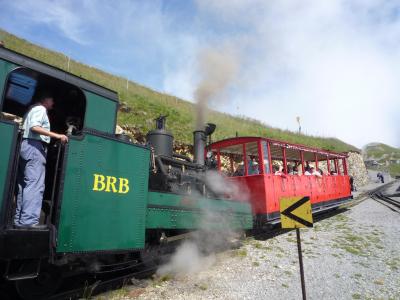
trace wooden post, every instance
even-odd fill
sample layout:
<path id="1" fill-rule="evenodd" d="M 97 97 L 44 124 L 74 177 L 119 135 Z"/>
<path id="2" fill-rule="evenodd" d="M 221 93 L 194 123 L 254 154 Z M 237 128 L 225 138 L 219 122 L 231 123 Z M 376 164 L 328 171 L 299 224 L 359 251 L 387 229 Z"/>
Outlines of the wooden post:
<path id="1" fill-rule="evenodd" d="M 300 268 L 301 284 L 302 292 L 302 296 L 303 300 L 306 300 L 306 294 L 305 285 L 304 272 L 302 256 L 301 241 L 300 236 L 300 232 L 299 228 L 296 228 L 297 244 L 298 248 L 298 252 Z"/>

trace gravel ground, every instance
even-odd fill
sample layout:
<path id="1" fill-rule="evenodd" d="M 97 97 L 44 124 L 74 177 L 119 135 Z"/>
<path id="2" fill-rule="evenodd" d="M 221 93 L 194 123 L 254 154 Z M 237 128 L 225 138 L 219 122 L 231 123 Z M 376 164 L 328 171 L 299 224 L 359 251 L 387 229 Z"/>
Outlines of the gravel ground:
<path id="1" fill-rule="evenodd" d="M 369 198 L 350 208 L 315 223 L 313 228 L 301 230 L 307 297 L 311 299 L 400 299 L 400 215 Z M 166 275 L 144 280 L 133 280 L 133 284 L 122 289 L 98 296 L 96 299 L 301 299 L 301 291 L 295 231 L 291 231 L 267 239 L 257 238 L 247 238 L 240 248 L 223 252 L 211 257 L 203 258 L 206 267 L 194 273 L 171 276 Z M 190 258 L 184 263 L 190 263 Z M 373 188 L 372 184 L 368 189 Z"/>

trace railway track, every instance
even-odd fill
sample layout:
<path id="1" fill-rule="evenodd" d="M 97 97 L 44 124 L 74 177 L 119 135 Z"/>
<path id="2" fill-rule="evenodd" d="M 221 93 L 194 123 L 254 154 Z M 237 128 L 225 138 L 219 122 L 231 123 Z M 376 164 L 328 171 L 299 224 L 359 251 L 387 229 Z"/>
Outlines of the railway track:
<path id="1" fill-rule="evenodd" d="M 89 299 L 93 296 L 98 294 L 104 292 L 120 288 L 130 283 L 128 282 L 133 278 L 146 278 L 150 276 L 156 272 L 157 267 L 146 268 L 146 269 L 121 275 L 116 277 L 93 279 L 91 283 L 86 282 L 83 286 L 73 289 L 67 290 L 63 292 L 60 292 L 46 299 L 53 300 L 59 300 L 84 299 Z"/>
<path id="2" fill-rule="evenodd" d="M 395 181 L 371 191 L 368 193 L 369 197 L 382 204 L 389 208 L 389 209 L 398 213 L 400 213 L 400 200 L 395 199 L 395 197 L 400 197 L 400 193 L 390 194 L 385 194 L 384 191 L 385 190 L 397 182 L 398 185 L 399 181 Z M 400 186 L 397 190 L 397 192 L 400 188 Z"/>
<path id="3" fill-rule="evenodd" d="M 40 300 L 38 299 L 59 300 L 88 299 L 98 294 L 117 289 L 130 284 L 132 278 L 140 279 L 149 277 L 156 273 L 156 271 L 160 264 L 170 259 L 171 254 L 163 254 L 161 260 L 157 262 L 153 260 L 145 260 L 136 264 L 119 271 L 110 271 L 94 273 L 88 273 L 77 275 L 62 279 L 63 282 L 56 288 L 54 292 L 49 292 L 48 282 L 43 280 L 43 278 L 30 279 L 26 281 L 20 286 L 10 284 L 1 294 L 0 299 L 5 300 L 24 299 Z"/>

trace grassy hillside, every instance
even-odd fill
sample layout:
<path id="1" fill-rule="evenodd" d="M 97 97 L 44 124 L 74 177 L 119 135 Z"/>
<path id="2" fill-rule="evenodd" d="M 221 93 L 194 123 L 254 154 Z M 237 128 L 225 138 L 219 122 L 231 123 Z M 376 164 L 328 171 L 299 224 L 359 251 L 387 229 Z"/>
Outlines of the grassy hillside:
<path id="1" fill-rule="evenodd" d="M 363 154 L 364 160 L 372 160 L 377 162 L 379 164 L 372 167 L 374 169 L 381 170 L 389 172 L 392 176 L 396 175 L 400 175 L 400 149 L 389 146 L 385 144 L 379 143 L 370 143 L 363 148 Z"/>
<path id="2" fill-rule="evenodd" d="M 191 143 L 194 124 L 194 105 L 190 102 L 166 94 L 160 93 L 130 81 L 127 83 L 125 78 L 115 76 L 76 61 L 70 60 L 69 72 L 118 92 L 120 100 L 124 105 L 125 109 L 118 114 L 118 121 L 120 125 L 125 125 L 134 131 L 145 133 L 154 126 L 154 118 L 161 114 L 168 114 L 167 125 L 168 129 L 172 131 L 178 141 L 185 143 Z M 217 130 L 214 136 L 214 140 L 235 136 L 236 132 L 241 136 L 263 136 L 335 151 L 341 151 L 358 150 L 353 146 L 345 143 L 335 138 L 327 138 L 303 135 L 288 131 L 270 127 L 256 120 L 241 117 L 237 117 L 215 111 L 211 111 L 208 117 L 208 122 L 217 123 Z M 8 33 L 0 29 L 0 40 L 4 41 L 6 47 L 64 70 L 67 66 L 67 59 L 65 55 L 35 45 Z"/>

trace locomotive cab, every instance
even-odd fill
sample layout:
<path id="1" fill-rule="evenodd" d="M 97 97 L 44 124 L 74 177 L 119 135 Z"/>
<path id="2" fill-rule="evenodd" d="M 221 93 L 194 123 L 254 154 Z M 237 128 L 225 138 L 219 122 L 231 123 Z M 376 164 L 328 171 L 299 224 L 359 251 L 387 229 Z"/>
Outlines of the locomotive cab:
<path id="1" fill-rule="evenodd" d="M 148 150 L 120 140 L 115 137 L 116 116 L 118 105 L 118 97 L 115 92 L 43 63 L 5 48 L 0 48 L 0 135 L 2 144 L 0 148 L 0 270 L 3 279 L 12 280 L 23 283 L 25 278 L 34 278 L 50 265 L 61 264 L 65 255 L 107 249 L 106 243 L 112 243 L 109 237 L 125 225 L 120 222 L 110 221 L 109 211 L 121 209 L 129 213 L 133 205 L 144 207 L 146 195 L 143 191 L 143 182 L 147 182 L 147 175 L 133 181 L 131 177 L 143 169 L 148 170 Z M 51 131 L 69 135 L 69 143 L 64 145 L 52 140 L 47 148 L 45 188 L 40 219 L 40 224 L 47 225 L 45 229 L 17 228 L 13 227 L 16 203 L 18 166 L 20 147 L 22 140 L 22 122 L 25 115 L 43 92 L 51 94 L 54 100 L 54 108 L 48 112 Z M 105 172 L 114 191 L 117 180 L 121 183 L 116 190 L 122 193 L 96 193 L 103 182 L 98 181 L 98 186 L 94 186 L 93 178 L 100 180 Z M 134 239 L 142 227 L 138 227 L 138 231 L 130 231 L 115 238 L 129 244 L 126 248 L 141 247 L 142 241 Z M 130 155 L 134 156 L 136 152 L 141 155 L 137 170 L 128 165 L 120 171 L 109 166 L 120 165 Z M 101 231 L 108 238 L 89 238 L 99 224 L 105 224 L 105 229 Z M 143 218 L 135 218 L 130 222 L 144 224 Z M 92 201 L 97 196 L 103 197 L 101 201 Z M 128 199 L 132 194 L 134 201 L 121 201 Z M 78 224 L 77 219 L 86 224 Z"/>
<path id="2" fill-rule="evenodd" d="M 27 68 L 19 67 L 9 73 L 4 85 L 4 89 L 1 112 L 3 117 L 12 123 L 16 123 L 18 127 L 15 146 L 13 165 L 13 169 L 10 175 L 10 189 L 7 200 L 8 204 L 5 208 L 7 215 L 3 225 L 10 229 L 13 225 L 13 217 L 15 210 L 15 196 L 17 192 L 17 169 L 19 158 L 19 147 L 22 140 L 23 132 L 21 128 L 24 116 L 35 103 L 42 92 L 47 92 L 54 96 L 54 109 L 49 111 L 48 114 L 51 126 L 51 131 L 64 134 L 77 136 L 81 134 L 86 106 L 86 100 L 82 91 L 78 88 L 71 84 L 39 72 Z M 41 215 L 40 224 L 51 223 L 50 217 L 56 192 L 55 190 L 56 182 L 59 177 L 59 172 L 62 168 L 62 146 L 56 141 L 52 139 L 47 149 L 45 189 Z"/>
<path id="3" fill-rule="evenodd" d="M 55 221 L 53 212 L 56 208 L 55 201 L 58 192 L 57 187 L 63 167 L 63 159 L 64 147 L 52 139 L 47 149 L 45 187 L 39 223 L 48 225 L 46 229 L 17 229 L 14 225 L 14 218 L 16 207 L 16 196 L 18 192 L 17 182 L 19 159 L 19 151 L 23 134 L 22 125 L 24 116 L 36 102 L 40 94 L 44 92 L 50 93 L 54 100 L 54 110 L 48 111 L 48 115 L 52 131 L 67 134 L 71 136 L 79 136 L 82 130 L 86 106 L 86 100 L 83 92 L 74 85 L 59 79 L 29 68 L 18 66 L 8 72 L 3 78 L 3 91 L 0 106 L 0 123 L 1 136 L 5 138 L 5 143 L 1 153 L 1 157 L 5 173 L 1 178 L 3 190 L 1 204 L 0 225 L 2 229 L 2 235 L 1 256 L 9 258 L 5 273 L 7 279 L 12 280 L 36 276 L 40 265 L 40 258 L 49 256 L 49 250 L 51 230 L 54 226 Z"/>

